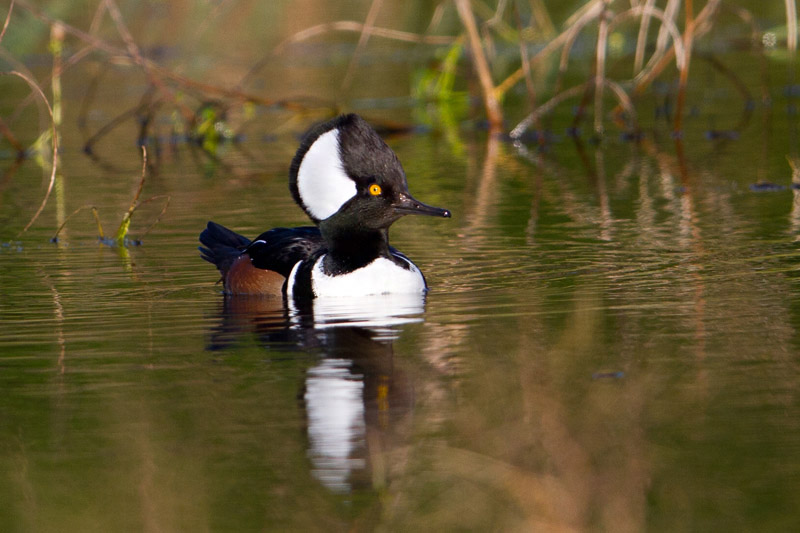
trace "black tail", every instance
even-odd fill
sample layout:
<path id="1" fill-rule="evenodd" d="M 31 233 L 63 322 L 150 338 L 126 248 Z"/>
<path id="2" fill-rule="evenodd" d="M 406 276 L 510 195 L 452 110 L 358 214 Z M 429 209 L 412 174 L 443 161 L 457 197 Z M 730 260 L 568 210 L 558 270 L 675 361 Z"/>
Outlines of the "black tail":
<path id="1" fill-rule="evenodd" d="M 203 259 L 215 265 L 224 276 L 235 260 L 250 243 L 249 239 L 209 220 L 207 227 L 200 235 L 199 240 L 204 246 L 198 247 Z"/>

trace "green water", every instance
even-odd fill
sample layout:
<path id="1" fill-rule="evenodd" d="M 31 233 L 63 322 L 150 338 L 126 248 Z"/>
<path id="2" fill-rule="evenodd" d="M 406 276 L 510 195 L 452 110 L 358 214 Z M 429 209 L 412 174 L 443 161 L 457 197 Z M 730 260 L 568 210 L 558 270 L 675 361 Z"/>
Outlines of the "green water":
<path id="1" fill-rule="evenodd" d="M 113 234 L 139 183 L 141 168 L 137 123 L 128 120 L 97 143 L 94 159 L 81 152 L 86 133 L 77 128 L 86 71 L 66 76 L 63 145 L 58 183 L 42 215 L 27 233 L 17 235 L 41 202 L 50 168 L 30 159 L 17 166 L 7 152 L 0 167 L 0 531 L 522 531 L 563 529 L 621 531 L 790 531 L 800 525 L 800 280 L 800 198 L 785 156 L 797 156 L 797 121 L 784 64 L 773 64 L 770 105 L 759 99 L 751 109 L 699 62 L 694 78 L 682 146 L 674 143 L 669 125 L 656 115 L 662 96 L 650 94 L 640 103 L 645 139 L 632 144 L 611 133 L 598 145 L 585 130 L 576 140 L 567 135 L 571 108 L 561 109 L 552 126 L 556 138 L 544 148 L 491 139 L 470 119 L 387 138 L 404 165 L 415 198 L 453 211 L 452 220 L 409 217 L 394 224 L 390 241 L 421 267 L 431 288 L 424 303 L 369 299 L 309 315 L 285 309 L 281 302 L 222 296 L 214 269 L 199 258 L 196 237 L 210 218 L 251 237 L 268 228 L 308 223 L 287 192 L 287 170 L 301 133 L 314 118 L 261 108 L 238 145 L 225 145 L 213 159 L 185 142 L 165 143 L 169 119 L 155 122 L 161 149 L 150 139 L 148 176 L 142 198 L 160 196 L 134 213 L 131 235 L 143 244 L 122 249 L 97 242 L 97 226 L 87 208 L 70 219 L 56 243 L 49 242 L 64 217 L 82 206 L 96 206 L 106 234 Z M 355 83 L 353 107 L 369 118 L 425 123 L 425 107 L 394 99 L 409 80 L 395 72 L 393 78 L 376 77 L 372 86 Z M 100 87 L 87 127 L 93 132 L 139 98 L 144 83 L 122 67 Z M 347 64 L 315 64 L 304 48 L 291 74 L 320 92 Z M 15 98 L 0 102 L 5 114 L 26 92 L 9 82 Z M 738 126 L 731 138 L 710 139 L 707 131 Z M 743 73 L 754 67 L 753 58 L 737 57 Z M 36 132 L 36 113 L 18 127 Z M 758 182 L 777 183 L 775 190 L 753 190 Z M 745 77 L 756 95 L 758 71 Z"/>
<path id="2" fill-rule="evenodd" d="M 301 211 L 290 203 L 283 172 L 203 175 L 182 157 L 164 162 L 148 187 L 173 197 L 168 212 L 140 246 L 121 250 L 97 243 L 89 214 L 70 223 L 59 244 L 51 244 L 53 209 L 21 240 L 10 239 L 0 252 L 0 381 L 2 529 L 9 531 L 199 530 L 474 529 L 525 529 L 536 526 L 642 530 L 787 529 L 798 521 L 800 415 L 797 397 L 798 365 L 797 191 L 751 192 L 749 172 L 734 175 L 700 164 L 682 184 L 668 153 L 649 154 L 624 144 L 588 151 L 593 161 L 606 166 L 589 174 L 573 163 L 574 146 L 566 142 L 535 166 L 506 144 L 492 145 L 494 160 L 487 160 L 485 137 L 469 143 L 465 158 L 452 158 L 439 138 L 421 135 L 392 139 L 418 198 L 453 209 L 453 220 L 407 219 L 395 224 L 392 242 L 422 266 L 431 287 L 423 313 L 413 309 L 398 325 L 355 324 L 345 318 L 318 330 L 306 320 L 287 320 L 281 304 L 245 299 L 224 300 L 214 272 L 195 252 L 196 236 L 209 216 L 251 235 L 274 225 L 303 223 Z M 76 150 L 64 153 L 63 168 L 81 167 L 99 180 L 92 193 L 109 223 L 121 214 L 138 179 L 135 147 L 130 147 L 118 180 L 109 181 Z M 28 162 L 9 186 L 22 206 L 37 205 L 38 193 L 21 194 L 42 173 Z M 261 147 L 288 161 L 293 147 L 288 140 Z M 313 417 L 345 418 L 313 438 Z M 311 411 L 309 391 L 323 389 Z M 740 168 L 757 169 L 741 155 Z"/>

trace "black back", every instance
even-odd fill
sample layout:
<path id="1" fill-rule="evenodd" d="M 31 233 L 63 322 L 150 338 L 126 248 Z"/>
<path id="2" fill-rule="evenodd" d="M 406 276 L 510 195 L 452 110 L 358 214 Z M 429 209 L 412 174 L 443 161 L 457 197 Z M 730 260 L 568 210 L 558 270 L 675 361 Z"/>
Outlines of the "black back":
<path id="1" fill-rule="evenodd" d="M 296 263 L 310 257 L 316 252 L 324 247 L 324 241 L 317 227 L 306 226 L 294 228 L 275 228 L 261 234 L 244 250 L 250 257 L 252 263 L 255 267 L 275 271 L 287 278 Z"/>

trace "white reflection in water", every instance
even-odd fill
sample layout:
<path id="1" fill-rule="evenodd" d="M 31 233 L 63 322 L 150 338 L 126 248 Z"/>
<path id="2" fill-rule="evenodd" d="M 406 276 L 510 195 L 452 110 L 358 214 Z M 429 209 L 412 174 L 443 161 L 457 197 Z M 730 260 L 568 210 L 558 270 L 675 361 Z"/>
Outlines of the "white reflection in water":
<path id="1" fill-rule="evenodd" d="M 331 491 L 348 492 L 350 488 L 349 478 L 352 471 L 366 467 L 364 460 L 354 457 L 355 451 L 365 445 L 365 429 L 363 395 L 363 382 L 360 376 L 353 376 L 350 371 L 351 361 L 343 359 L 323 359 L 321 363 L 307 371 L 305 401 L 308 419 L 308 433 L 310 441 L 309 455 L 314 465 L 314 476 Z"/>
<path id="2" fill-rule="evenodd" d="M 313 300 L 313 319 L 316 330 L 342 326 L 366 328 L 374 332 L 376 340 L 394 340 L 399 332 L 396 327 L 404 324 L 422 322 L 422 314 L 424 310 L 425 298 L 423 294 L 385 294 L 346 298 L 331 297 L 325 298 L 317 298 Z M 294 319 L 298 320 L 298 312 L 293 302 L 289 301 Z"/>
<path id="3" fill-rule="evenodd" d="M 422 321 L 425 299 L 423 294 L 388 294 L 348 298 L 317 298 L 312 302 L 313 329 L 326 331 L 319 337 L 325 356 L 319 364 L 308 371 L 306 377 L 305 406 L 308 419 L 309 456 L 313 465 L 313 475 L 330 490 L 337 492 L 350 492 L 355 471 L 367 469 L 366 457 L 365 378 L 361 370 L 353 372 L 354 361 L 370 361 L 371 365 L 379 364 L 387 355 L 391 358 L 391 343 L 400 333 L 400 325 Z M 309 317 L 290 302 L 293 322 L 296 328 L 301 328 Z"/>

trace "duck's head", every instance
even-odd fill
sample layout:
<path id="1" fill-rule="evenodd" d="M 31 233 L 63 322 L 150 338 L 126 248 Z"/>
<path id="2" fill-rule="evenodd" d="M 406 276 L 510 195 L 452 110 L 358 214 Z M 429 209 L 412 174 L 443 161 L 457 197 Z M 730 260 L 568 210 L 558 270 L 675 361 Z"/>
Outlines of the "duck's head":
<path id="1" fill-rule="evenodd" d="M 334 225 L 343 230 L 384 230 L 404 215 L 413 214 L 450 217 L 450 210 L 430 206 L 416 200 L 410 195 L 404 171 L 396 155 L 369 124 L 356 114 L 347 114 L 320 125 L 307 134 L 293 159 L 290 171 L 290 190 L 296 202 L 314 222 L 322 227 Z"/>

